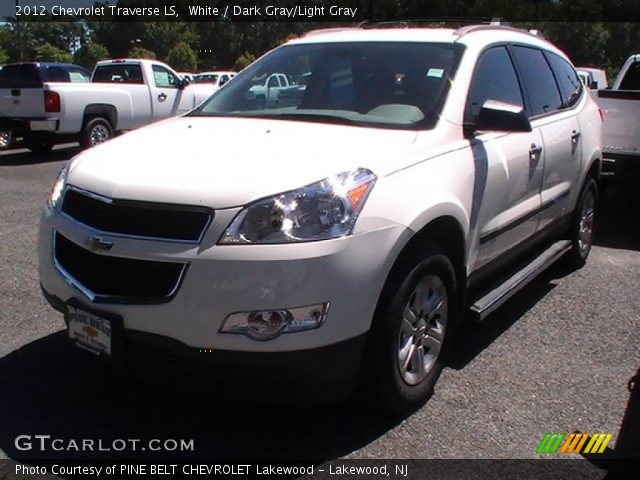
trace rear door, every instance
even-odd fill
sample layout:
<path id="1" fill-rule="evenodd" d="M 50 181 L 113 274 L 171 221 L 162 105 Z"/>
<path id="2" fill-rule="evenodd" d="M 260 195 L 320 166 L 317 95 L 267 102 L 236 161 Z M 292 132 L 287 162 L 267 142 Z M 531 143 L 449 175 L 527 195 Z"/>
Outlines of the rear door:
<path id="1" fill-rule="evenodd" d="M 0 69 L 0 117 L 5 118 L 36 118 L 45 116 L 44 105 L 43 80 L 42 80 L 38 64 L 32 63 L 27 63 L 23 64 L 7 65 Z"/>
<path id="2" fill-rule="evenodd" d="M 541 190 L 540 230 L 566 214 L 571 192 L 576 186 L 580 169 L 581 152 L 580 129 L 577 106 L 583 92 L 582 83 L 572 67 L 561 57 L 532 47 L 514 46 L 513 50 L 515 58 L 523 78 L 528 101 L 527 110 L 533 128 L 542 135 L 543 142 L 541 156 L 543 167 L 543 176 Z M 555 74 L 552 69 L 551 61 L 555 67 Z M 563 86 L 560 92 L 559 82 Z"/>

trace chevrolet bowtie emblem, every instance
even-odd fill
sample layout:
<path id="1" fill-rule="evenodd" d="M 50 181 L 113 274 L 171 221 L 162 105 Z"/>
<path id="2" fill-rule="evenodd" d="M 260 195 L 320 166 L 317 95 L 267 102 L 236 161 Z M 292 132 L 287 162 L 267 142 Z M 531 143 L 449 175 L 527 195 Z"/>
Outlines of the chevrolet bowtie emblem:
<path id="1" fill-rule="evenodd" d="M 82 330 L 87 336 L 91 338 L 95 338 L 98 334 L 98 331 L 94 328 L 90 326 L 84 326 L 82 329 Z"/>
<path id="2" fill-rule="evenodd" d="M 89 237 L 85 240 L 84 244 L 86 248 L 93 252 L 102 252 L 110 250 L 114 246 L 114 242 L 105 240 L 100 237 Z"/>

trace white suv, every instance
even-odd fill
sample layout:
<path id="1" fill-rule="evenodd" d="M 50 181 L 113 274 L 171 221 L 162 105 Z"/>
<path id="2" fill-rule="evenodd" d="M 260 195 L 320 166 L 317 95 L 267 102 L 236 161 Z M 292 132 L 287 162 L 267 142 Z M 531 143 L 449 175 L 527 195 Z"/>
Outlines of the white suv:
<path id="1" fill-rule="evenodd" d="M 566 56 L 546 40 L 509 27 L 473 26 L 460 29 L 397 28 L 358 28 L 315 32 L 293 40 L 262 57 L 190 114 L 143 128 L 78 155 L 61 171 L 42 215 L 40 242 L 40 280 L 48 301 L 65 315 L 69 337 L 81 348 L 116 361 L 154 363 L 176 358 L 189 366 L 205 364 L 247 386 L 262 381 L 283 386 L 283 399 L 302 387 L 317 386 L 316 393 L 348 394 L 359 378 L 391 410 L 406 410 L 427 399 L 443 366 L 443 355 L 460 320 L 485 317 L 561 255 L 580 266 L 590 251 L 601 157 L 599 112 Z M 308 80 L 284 103 L 257 106 L 248 91 L 260 79 L 275 73 Z"/>

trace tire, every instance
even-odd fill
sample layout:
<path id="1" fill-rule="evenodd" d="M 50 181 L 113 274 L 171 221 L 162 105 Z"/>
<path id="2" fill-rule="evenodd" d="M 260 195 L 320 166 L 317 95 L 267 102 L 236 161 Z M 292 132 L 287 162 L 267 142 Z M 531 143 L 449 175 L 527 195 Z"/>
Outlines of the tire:
<path id="1" fill-rule="evenodd" d="M 375 395 L 378 407 L 391 414 L 407 414 L 425 403 L 432 394 L 443 367 L 443 358 L 451 341 L 458 310 L 456 276 L 451 262 L 439 247 L 431 246 L 421 255 L 417 255 L 388 280 L 388 284 L 383 291 L 383 297 L 373 322 L 363 373 L 367 376 L 367 388 Z"/>
<path id="2" fill-rule="evenodd" d="M 565 258 L 568 265 L 574 268 L 580 268 L 584 265 L 589 254 L 592 246 L 594 236 L 596 215 L 599 195 L 597 182 L 592 178 L 588 178 L 583 187 L 581 192 L 572 217 L 570 228 L 568 234 L 568 238 L 572 245 Z"/>
<path id="3" fill-rule="evenodd" d="M 53 142 L 46 140 L 28 138 L 24 140 L 26 148 L 36 155 L 47 155 L 51 152 L 54 145 Z"/>
<path id="4" fill-rule="evenodd" d="M 94 117 L 87 121 L 83 129 L 82 135 L 80 143 L 83 148 L 91 148 L 110 139 L 113 135 L 113 128 L 108 120 L 101 117 Z"/>

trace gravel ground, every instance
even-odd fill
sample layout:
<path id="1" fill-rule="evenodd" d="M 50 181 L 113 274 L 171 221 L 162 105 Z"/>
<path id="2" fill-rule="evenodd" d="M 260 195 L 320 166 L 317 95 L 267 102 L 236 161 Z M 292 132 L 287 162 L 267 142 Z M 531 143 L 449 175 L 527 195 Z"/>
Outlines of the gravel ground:
<path id="1" fill-rule="evenodd" d="M 537 458 L 535 450 L 545 432 L 613 432 L 619 448 L 640 457 L 638 438 L 617 438 L 629 399 L 627 383 L 640 365 L 640 238 L 638 189 L 607 190 L 596 244 L 586 267 L 574 273 L 555 266 L 482 324 L 471 326 L 457 339 L 455 353 L 437 385 L 434 396 L 422 409 L 403 419 L 381 419 L 363 406 L 367 399 L 354 399 L 336 406 L 311 409 L 289 409 L 241 402 L 139 382 L 135 377 L 123 377 L 66 347 L 63 338 L 61 316 L 47 306 L 38 287 L 36 244 L 39 211 L 64 160 L 76 153 L 76 149 L 61 149 L 45 161 L 24 152 L 0 152 L 0 426 L 0 447 L 10 458 L 29 459 L 35 455 L 15 450 L 14 437 L 23 434 L 46 433 L 58 438 L 154 438 L 195 439 L 196 452 L 177 455 L 225 458 L 312 458 L 320 460 L 339 458 Z M 149 456 L 149 452 L 129 452 L 130 459 Z M 81 458 L 82 454 L 49 454 L 53 457 Z M 630 416 L 637 421 L 639 407 L 636 403 Z M 123 455 L 107 452 L 99 458 Z"/>

